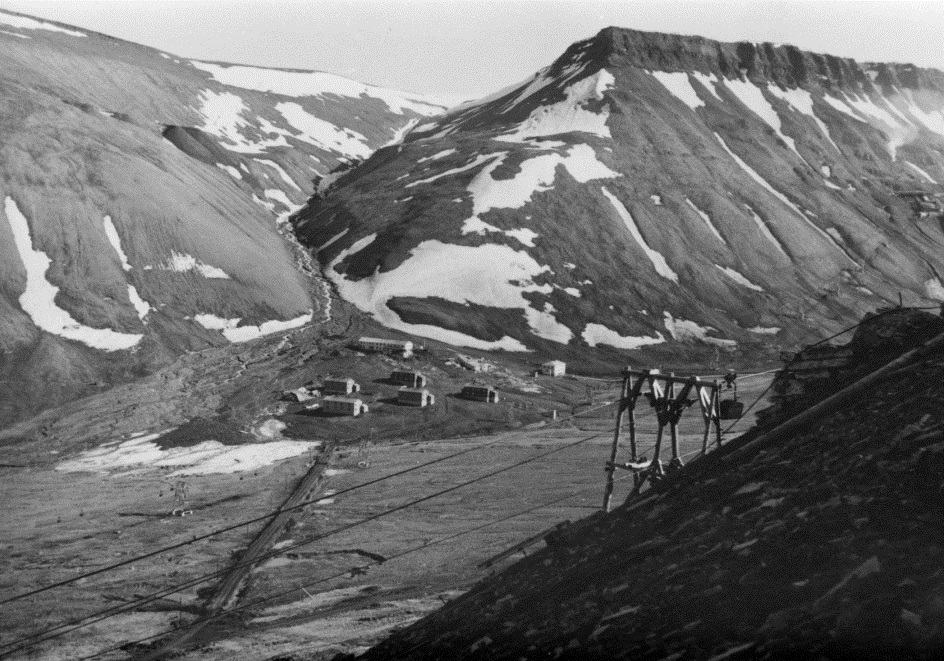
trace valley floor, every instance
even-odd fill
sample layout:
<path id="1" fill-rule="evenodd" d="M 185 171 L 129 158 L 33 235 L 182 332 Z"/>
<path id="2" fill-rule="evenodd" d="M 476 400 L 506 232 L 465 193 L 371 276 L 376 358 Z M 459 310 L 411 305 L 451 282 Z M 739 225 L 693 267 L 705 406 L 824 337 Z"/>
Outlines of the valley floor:
<path id="1" fill-rule="evenodd" d="M 275 547 L 284 550 L 259 565 L 237 603 L 239 611 L 206 633 L 202 645 L 181 659 L 269 659 L 283 654 L 296 659 L 322 659 L 340 651 L 356 652 L 443 604 L 510 559 L 486 569 L 476 566 L 497 553 L 564 520 L 584 518 L 600 508 L 604 479 L 603 465 L 611 444 L 616 389 L 597 393 L 597 404 L 551 426 L 462 439 L 342 444 L 334 454 L 326 489 Z M 5 553 L 0 562 L 0 596 L 8 596 L 198 536 L 214 529 L 264 514 L 279 505 L 305 471 L 316 451 L 247 473 L 187 477 L 193 516 L 169 517 L 173 484 L 166 471 L 145 468 L 130 474 L 60 473 L 49 466 L 1 469 L 0 499 L 4 504 Z M 114 607 L 121 608 L 143 595 L 223 569 L 261 527 L 261 522 L 4 606 L 0 647 L 22 636 Z M 75 659 L 188 624 L 214 579 L 15 654 L 9 658 Z M 681 453 L 697 452 L 701 443 L 701 422 L 696 409 L 685 416 L 681 429 Z M 644 407 L 638 421 L 644 453 L 655 438 L 652 411 Z M 751 402 L 770 381 L 768 375 L 743 381 L 741 395 Z M 471 484 L 389 514 L 382 513 L 467 482 Z M 378 478 L 442 459 L 439 463 L 357 489 Z M 628 494 L 630 481 L 618 473 L 616 504 Z M 98 658 L 127 659 L 127 652 L 118 650 Z M 750 426 L 745 420 L 727 438 Z"/>

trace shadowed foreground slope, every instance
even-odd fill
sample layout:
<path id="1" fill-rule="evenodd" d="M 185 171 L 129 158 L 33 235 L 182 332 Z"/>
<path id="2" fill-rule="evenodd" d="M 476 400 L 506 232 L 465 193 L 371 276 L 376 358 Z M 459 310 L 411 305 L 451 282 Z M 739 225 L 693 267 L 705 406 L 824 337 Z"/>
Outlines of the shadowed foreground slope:
<path id="1" fill-rule="evenodd" d="M 632 658 L 636 659 L 805 658 L 932 658 L 944 647 L 944 572 L 941 568 L 944 471 L 944 362 L 939 353 L 923 356 L 879 382 L 862 398 L 813 420 L 801 433 L 777 445 L 739 449 L 739 442 L 688 467 L 678 482 L 635 508 L 631 503 L 608 516 L 586 519 L 561 542 L 532 555 L 367 653 L 366 659 Z M 944 329 L 941 319 L 923 315 L 938 334 Z M 902 353 L 910 343 L 889 337 Z"/>

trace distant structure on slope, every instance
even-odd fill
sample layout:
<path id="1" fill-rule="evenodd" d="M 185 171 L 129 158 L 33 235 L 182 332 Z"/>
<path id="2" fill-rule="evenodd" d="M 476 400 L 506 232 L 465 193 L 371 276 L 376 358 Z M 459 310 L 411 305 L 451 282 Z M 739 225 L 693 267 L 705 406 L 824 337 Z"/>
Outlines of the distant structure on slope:
<path id="1" fill-rule="evenodd" d="M 383 353 L 400 355 L 405 358 L 413 356 L 414 346 L 411 341 L 383 339 L 382 338 L 360 337 L 354 344 L 355 348 L 362 350 Z"/>
<path id="2" fill-rule="evenodd" d="M 323 388 L 325 392 L 330 395 L 348 395 L 354 393 L 360 392 L 360 386 L 350 377 L 345 379 L 327 379 L 324 381 Z"/>
<path id="3" fill-rule="evenodd" d="M 566 374 L 566 363 L 559 360 L 552 360 L 542 363 L 540 372 L 545 375 L 553 377 L 562 376 Z"/>
<path id="4" fill-rule="evenodd" d="M 319 392 L 305 387 L 284 391 L 281 398 L 283 401 L 296 402 L 303 402 L 311 400 L 318 396 Z"/>
<path id="5" fill-rule="evenodd" d="M 332 395 L 324 398 L 321 405 L 321 410 L 327 413 L 332 413 L 348 415 L 355 417 L 368 412 L 369 408 L 360 398 L 339 396 Z"/>
<path id="6" fill-rule="evenodd" d="M 391 373 L 390 380 L 395 383 L 406 386 L 410 388 L 424 388 L 427 383 L 425 376 L 418 372 L 412 371 L 395 370 Z"/>
<path id="7" fill-rule="evenodd" d="M 406 405 L 422 407 L 430 406 L 435 403 L 435 397 L 428 389 L 422 388 L 413 388 L 406 387 L 398 389 L 397 398 L 398 403 Z"/>
<path id="8" fill-rule="evenodd" d="M 490 363 L 482 359 L 459 354 L 458 353 L 456 359 L 459 365 L 466 369 L 476 372 L 489 372 L 493 370 L 494 366 Z"/>
<path id="9" fill-rule="evenodd" d="M 490 403 L 497 403 L 499 400 L 499 395 L 497 390 L 491 387 L 476 385 L 468 385 L 462 388 L 460 396 L 465 399 Z"/>

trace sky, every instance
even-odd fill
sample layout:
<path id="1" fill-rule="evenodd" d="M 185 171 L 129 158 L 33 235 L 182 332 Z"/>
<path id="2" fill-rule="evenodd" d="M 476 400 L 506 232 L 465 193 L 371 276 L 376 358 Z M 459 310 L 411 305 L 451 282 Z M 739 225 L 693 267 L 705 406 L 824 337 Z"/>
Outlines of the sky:
<path id="1" fill-rule="evenodd" d="M 641 30 L 699 35 L 724 41 L 768 41 L 794 44 L 804 49 L 871 61 L 907 62 L 944 69 L 944 0 L 919 2 L 896 1 L 672 0 L 653 1 L 611 0 L 551 1 L 539 0 L 455 0 L 434 2 L 409 0 L 358 0 L 303 2 L 286 0 L 0 0 L 0 7 L 104 33 L 190 58 L 332 72 L 372 84 L 440 96 L 453 101 L 481 96 L 523 79 L 554 60 L 572 43 L 613 25 Z"/>

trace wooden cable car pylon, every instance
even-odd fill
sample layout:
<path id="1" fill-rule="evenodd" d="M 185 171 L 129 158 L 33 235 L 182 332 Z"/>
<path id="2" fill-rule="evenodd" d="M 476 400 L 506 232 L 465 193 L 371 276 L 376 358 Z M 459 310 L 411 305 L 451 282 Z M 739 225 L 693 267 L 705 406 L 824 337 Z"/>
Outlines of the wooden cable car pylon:
<path id="1" fill-rule="evenodd" d="M 661 449 L 665 426 L 669 427 L 672 457 L 668 465 L 669 472 L 682 468 L 683 463 L 679 453 L 677 426 L 685 409 L 697 402 L 700 407 L 705 427 L 701 454 L 707 453 L 711 429 L 714 425 L 717 445 L 721 446 L 722 434 L 720 424 L 719 397 L 719 384 L 717 380 L 708 381 L 695 377 L 677 377 L 673 374 L 663 375 L 657 370 L 635 370 L 628 367 L 623 373 L 622 388 L 617 410 L 615 431 L 609 461 L 605 463 L 607 476 L 603 507 L 604 512 L 610 511 L 615 469 L 625 469 L 634 471 L 633 494 L 639 493 L 647 478 L 654 482 L 663 478 L 667 472 L 661 461 Z M 638 457 L 635 417 L 635 407 L 640 396 L 644 396 L 656 411 L 658 427 L 652 459 L 647 461 Z M 624 418 L 628 415 L 630 462 L 621 463 L 616 461 L 619 450 Z M 688 399 L 694 389 L 696 399 Z M 648 386 L 648 391 L 644 393 L 643 386 Z"/>

